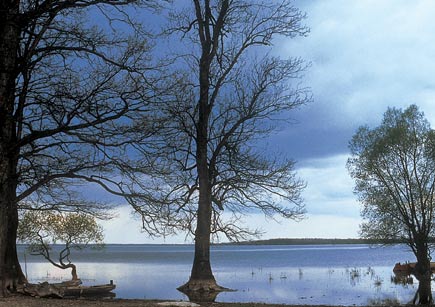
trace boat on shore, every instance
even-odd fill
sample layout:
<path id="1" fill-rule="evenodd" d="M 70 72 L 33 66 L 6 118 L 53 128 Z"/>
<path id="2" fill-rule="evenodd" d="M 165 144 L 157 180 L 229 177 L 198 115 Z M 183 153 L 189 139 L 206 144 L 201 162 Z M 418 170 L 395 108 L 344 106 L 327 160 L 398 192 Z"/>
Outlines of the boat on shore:
<path id="1" fill-rule="evenodd" d="M 112 280 L 107 284 L 88 286 L 81 285 L 81 280 L 74 280 L 60 283 L 55 283 L 51 284 L 47 282 L 36 284 L 25 284 L 20 291 L 24 294 L 36 297 L 49 297 L 62 298 L 66 297 L 70 298 L 89 297 L 97 297 L 112 298 L 116 296 L 116 294 L 112 292 L 116 287 Z"/>
<path id="2" fill-rule="evenodd" d="M 112 282 L 108 284 L 89 286 L 84 286 L 80 285 L 76 286 L 69 286 L 64 288 L 64 297 L 101 297 L 99 296 L 106 297 L 111 297 L 116 295 L 110 291 L 114 290 L 117 286 Z"/>
<path id="3" fill-rule="evenodd" d="M 393 269 L 393 272 L 396 274 L 401 274 L 408 275 L 412 274 L 413 270 L 415 269 L 416 263 L 417 262 L 408 262 L 401 264 L 403 263 L 397 262 L 399 263 L 396 263 Z M 435 262 L 431 262 L 430 265 L 430 266 L 432 273 L 435 273 Z"/>

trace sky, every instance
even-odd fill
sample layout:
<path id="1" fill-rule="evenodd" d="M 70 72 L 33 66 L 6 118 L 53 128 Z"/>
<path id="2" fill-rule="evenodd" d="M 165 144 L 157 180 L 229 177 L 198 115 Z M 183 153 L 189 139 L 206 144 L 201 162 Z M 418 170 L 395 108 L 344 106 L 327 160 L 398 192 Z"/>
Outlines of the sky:
<path id="1" fill-rule="evenodd" d="M 277 40 L 273 51 L 283 57 L 301 57 L 310 64 L 301 81 L 303 85 L 312 89 L 313 101 L 291 114 L 296 123 L 278 132 L 271 140 L 279 149 L 297 161 L 296 168 L 299 177 L 308 184 L 303 194 L 307 211 L 306 219 L 300 222 L 278 220 L 277 222 L 266 219 L 262 214 L 253 214 L 245 218 L 245 223 L 262 228 L 265 233 L 261 239 L 276 238 L 358 238 L 361 207 L 353 193 L 354 182 L 347 173 L 346 162 L 349 156 L 348 143 L 358 127 L 362 125 L 378 126 L 387 107 L 405 108 L 415 103 L 435 128 L 435 35 L 433 31 L 435 27 L 435 1 L 380 0 L 298 0 L 294 4 L 307 14 L 306 24 L 310 29 L 309 36 L 302 38 Z M 107 243 L 192 243 L 183 235 L 153 240 L 140 232 L 140 221 L 131 217 L 130 207 L 122 206 L 118 208 L 118 218 L 102 223 L 105 230 Z"/>

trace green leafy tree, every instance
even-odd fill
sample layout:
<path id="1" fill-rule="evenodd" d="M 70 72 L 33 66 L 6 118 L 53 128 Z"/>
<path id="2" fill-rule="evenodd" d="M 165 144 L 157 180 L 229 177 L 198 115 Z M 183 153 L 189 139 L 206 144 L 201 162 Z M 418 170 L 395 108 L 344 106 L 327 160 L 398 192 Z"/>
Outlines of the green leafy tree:
<path id="1" fill-rule="evenodd" d="M 18 230 L 18 238 L 21 242 L 29 244 L 28 250 L 34 255 L 41 255 L 52 264 L 58 268 L 63 269 L 71 269 L 72 281 L 79 281 L 77 273 L 76 266 L 71 260 L 71 250 L 80 250 L 86 248 L 89 244 L 93 244 L 93 247 L 102 247 L 103 243 L 103 228 L 98 224 L 93 216 L 82 213 L 55 213 L 47 211 L 28 211 L 23 216 L 20 222 Z M 59 250 L 52 248 L 54 244 L 59 244 L 63 246 Z"/>
<path id="2" fill-rule="evenodd" d="M 347 166 L 351 175 L 356 181 L 355 191 L 363 205 L 362 216 L 365 220 L 361 227 L 362 236 L 366 238 L 383 239 L 387 242 L 392 239 L 403 241 L 411 248 L 417 259 L 417 263 L 413 273 L 420 282 L 418 293 L 420 303 L 427 303 L 432 302 L 432 297 L 430 285 L 431 276 L 430 261 L 431 243 L 430 239 L 435 236 L 434 224 L 435 214 L 435 131 L 431 129 L 429 122 L 414 104 L 404 110 L 391 108 L 385 112 L 382 123 L 377 128 L 360 127 L 350 143 L 351 157 L 348 161 Z"/>

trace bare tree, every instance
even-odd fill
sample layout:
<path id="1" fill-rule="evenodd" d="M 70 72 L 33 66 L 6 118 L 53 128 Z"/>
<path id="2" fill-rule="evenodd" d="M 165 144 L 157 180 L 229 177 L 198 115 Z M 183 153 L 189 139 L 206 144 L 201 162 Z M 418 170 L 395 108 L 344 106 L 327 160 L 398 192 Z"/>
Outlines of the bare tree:
<path id="1" fill-rule="evenodd" d="M 0 1 L 0 290 L 0 295 L 5 295 L 17 289 L 17 285 L 26 282 L 16 255 L 16 242 L 18 222 L 18 203 L 24 208 L 49 208 L 57 205 L 57 209 L 82 210 L 77 201 L 71 209 L 68 202 L 78 190 L 74 185 L 80 182 L 97 182 L 110 191 L 115 185 L 112 157 L 122 156 L 126 141 L 134 135 L 129 133 L 136 115 L 142 111 L 149 92 L 151 73 L 146 63 L 149 58 L 145 31 L 130 19 L 126 6 L 131 4 L 155 5 L 155 1 L 113 0 L 62 0 L 56 1 L 42 0 Z M 98 206 L 87 208 L 87 212 L 96 212 Z M 100 178 L 111 178 L 103 183 Z M 112 177 L 104 176 L 110 172 Z"/>
<path id="2" fill-rule="evenodd" d="M 417 262 L 413 273 L 420 282 L 418 292 L 420 304 L 427 304 L 432 302 L 431 283 L 430 253 L 432 244 L 430 239 L 435 236 L 434 222 L 435 202 L 435 135 L 424 115 L 414 104 L 404 110 L 390 108 L 385 112 L 382 124 L 375 128 L 361 127 L 354 136 L 350 144 L 352 157 L 348 161 L 347 165 L 351 175 L 356 181 L 355 191 L 363 204 L 362 216 L 366 221 L 362 224 L 361 233 L 365 238 L 383 239 L 387 242 L 398 241 L 406 242 L 416 256 Z"/>
<path id="3" fill-rule="evenodd" d="M 187 293 L 201 292 L 206 293 L 222 290 L 216 283 L 210 264 L 210 244 L 212 235 L 223 233 L 231 240 L 238 240 L 259 232 L 242 226 L 238 221 L 245 213 L 262 212 L 269 216 L 277 214 L 290 219 L 299 219 L 305 213 L 300 194 L 305 184 L 297 179 L 294 170 L 294 162 L 284 157 L 274 157 L 272 149 L 265 152 L 261 147 L 262 139 L 288 120 L 289 112 L 308 101 L 311 97 L 307 89 L 298 87 L 298 79 L 306 65 L 301 59 L 295 58 L 284 60 L 269 55 L 266 50 L 255 48 L 271 46 L 276 36 L 293 37 L 306 34 L 307 30 L 301 23 L 305 16 L 288 1 L 271 2 L 267 1 L 203 1 L 195 0 L 179 11 L 171 13 L 172 25 L 166 32 L 171 42 L 176 41 L 180 51 L 175 57 L 173 82 L 168 84 L 164 103 L 156 106 L 156 114 L 164 123 L 159 129 L 159 134 L 152 137 L 144 150 L 146 158 L 143 167 L 150 166 L 142 181 L 131 187 L 131 192 L 141 188 L 148 193 L 144 200 L 130 199 L 135 209 L 142 214 L 145 230 L 152 234 L 169 234 L 180 229 L 189 231 L 195 238 L 195 255 L 190 280 L 178 289 Z M 230 215 L 223 218 L 224 208 Z"/>

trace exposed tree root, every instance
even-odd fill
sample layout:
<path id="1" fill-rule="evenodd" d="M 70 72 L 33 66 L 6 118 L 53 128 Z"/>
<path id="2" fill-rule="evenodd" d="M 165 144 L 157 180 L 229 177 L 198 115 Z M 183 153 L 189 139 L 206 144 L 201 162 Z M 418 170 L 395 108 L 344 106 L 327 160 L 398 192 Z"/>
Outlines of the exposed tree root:
<path id="1" fill-rule="evenodd" d="M 36 284 L 27 284 L 23 285 L 22 292 L 23 294 L 28 295 L 35 297 L 40 297 L 47 298 L 45 297 L 59 298 L 63 298 L 64 294 L 64 287 L 59 286 L 52 284 L 47 283 L 49 282 L 42 282 L 44 283 Z"/>
<path id="2" fill-rule="evenodd" d="M 11 295 L 12 293 L 17 292 L 17 290 L 19 287 L 19 280 L 16 278 L 11 278 L 3 277 L 0 282 L 1 291 L 0 292 L 0 296 L 2 297 L 6 297 Z"/>
<path id="3" fill-rule="evenodd" d="M 195 279 L 191 279 L 185 284 L 176 289 L 187 295 L 190 301 L 195 302 L 214 302 L 217 296 L 220 292 L 231 291 L 236 291 L 231 289 L 223 287 L 218 285 L 214 279 L 209 279 L 205 280 L 203 279 L 199 280 Z"/>

